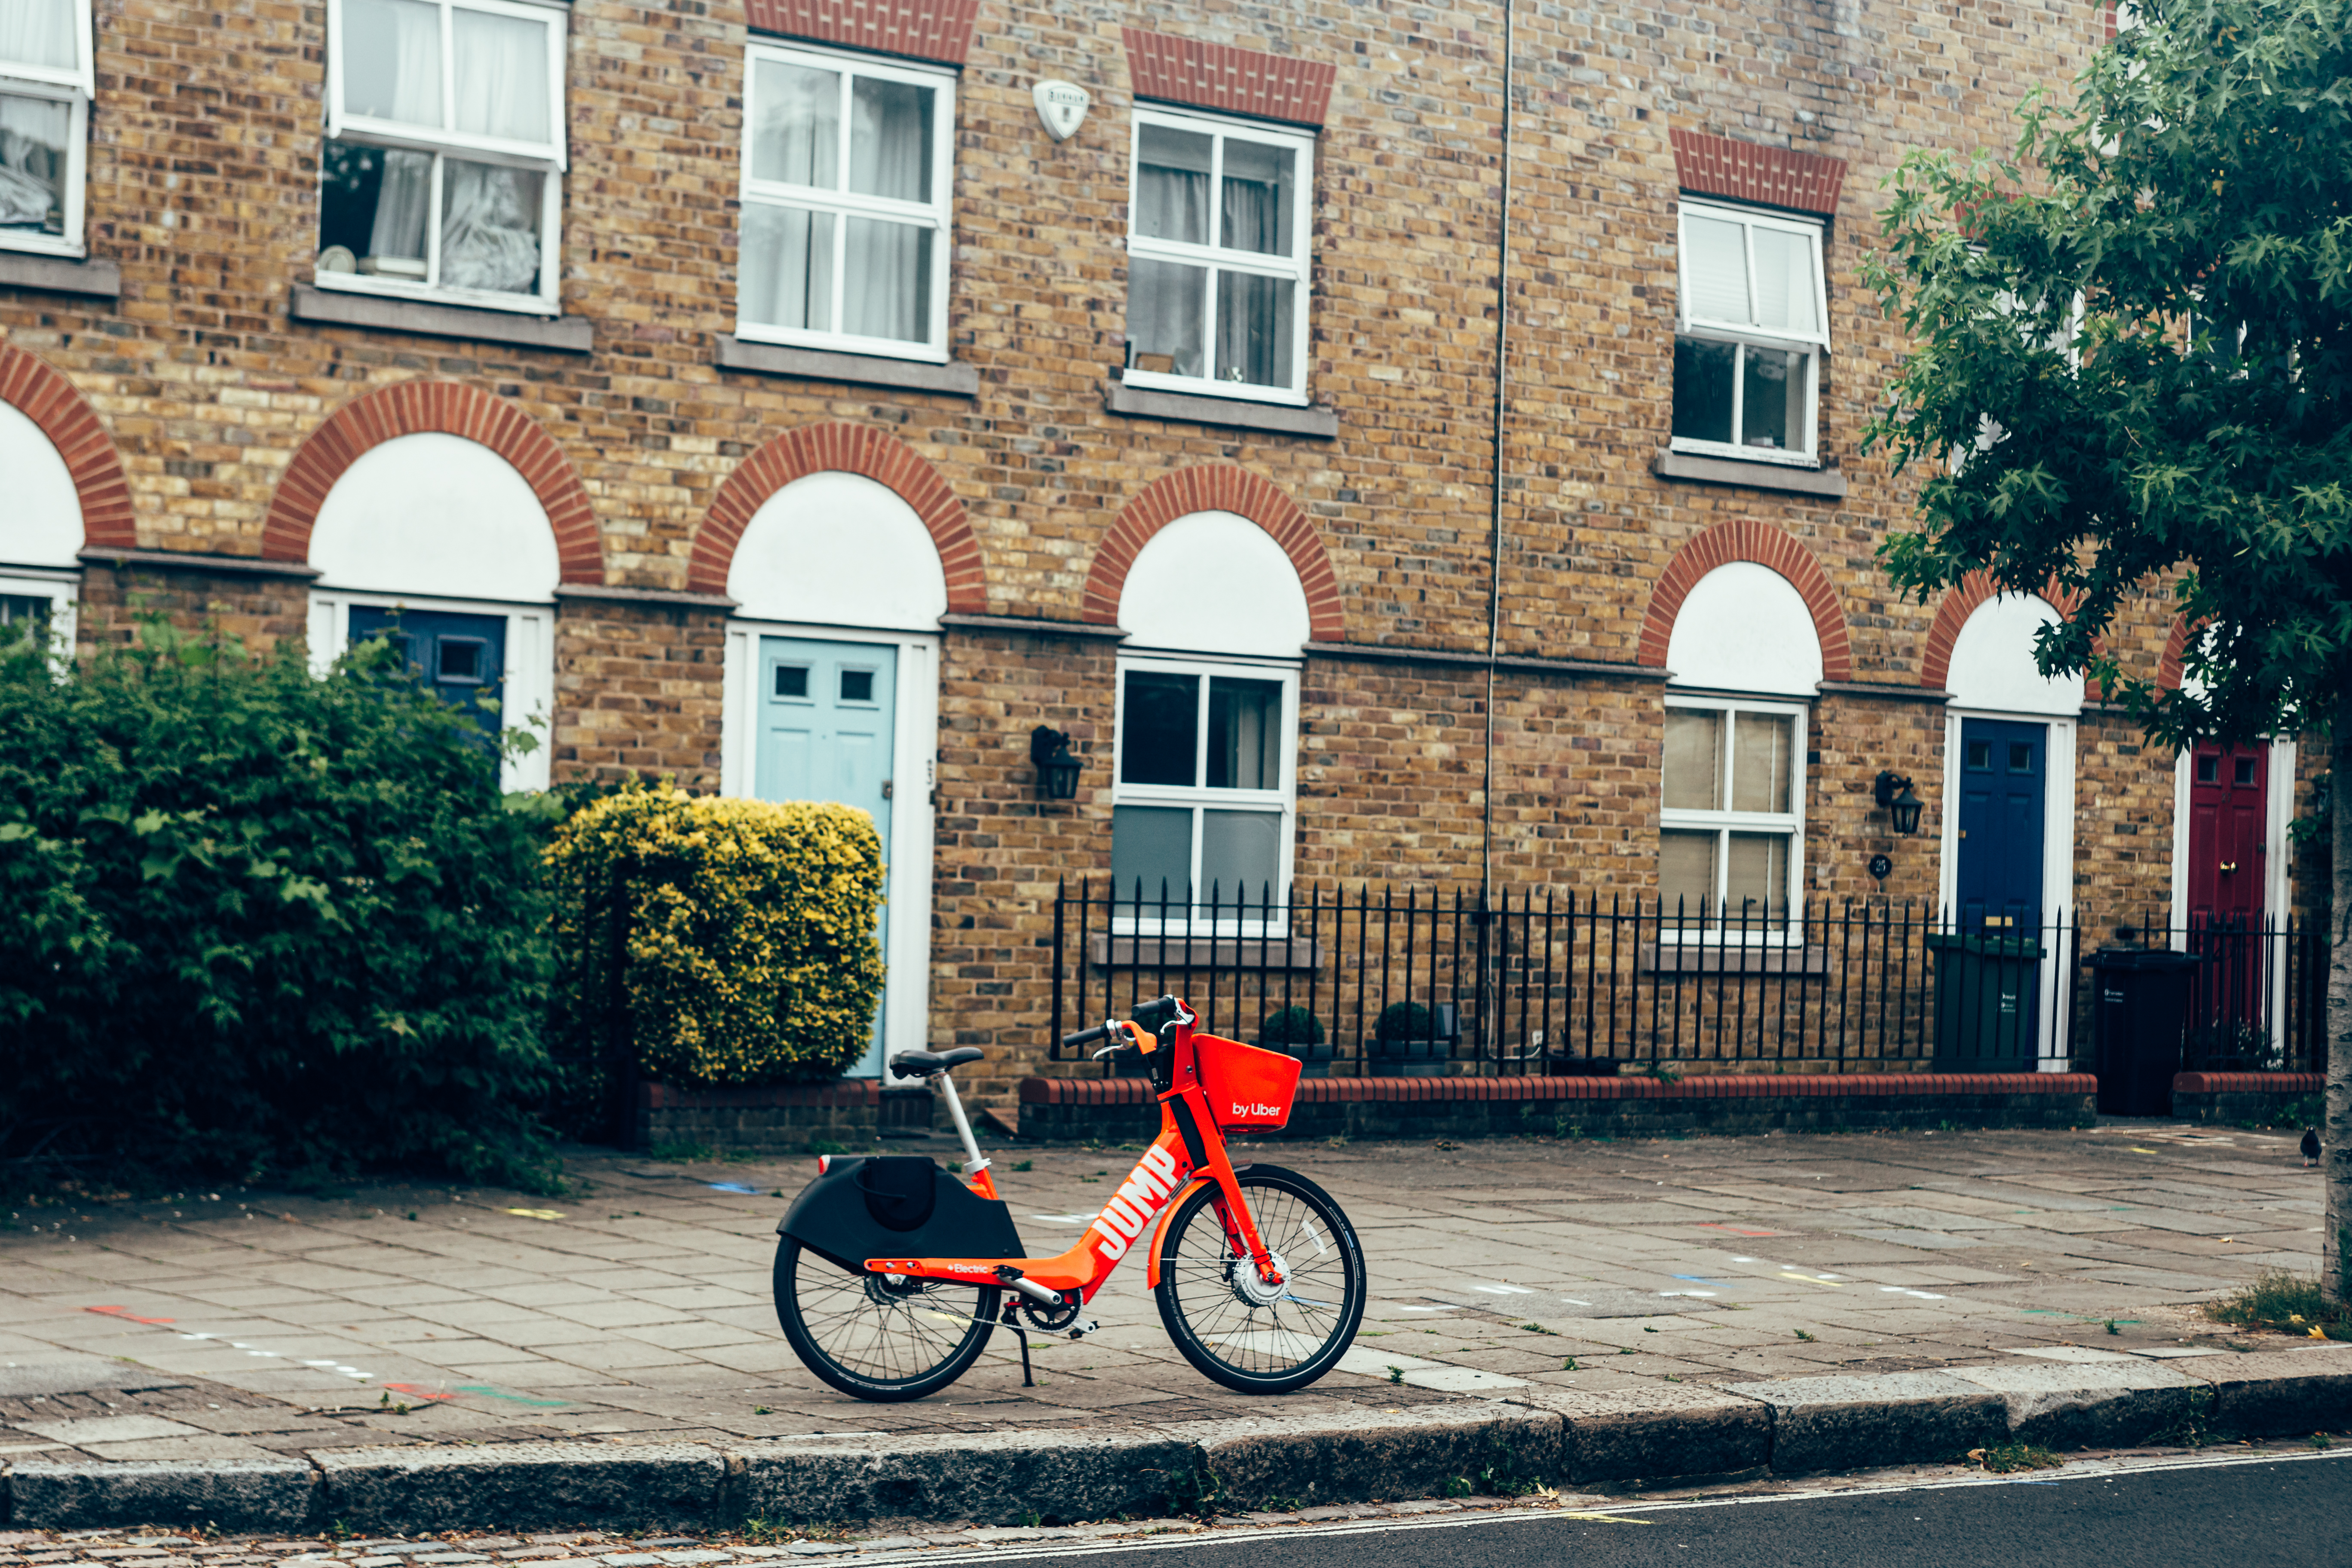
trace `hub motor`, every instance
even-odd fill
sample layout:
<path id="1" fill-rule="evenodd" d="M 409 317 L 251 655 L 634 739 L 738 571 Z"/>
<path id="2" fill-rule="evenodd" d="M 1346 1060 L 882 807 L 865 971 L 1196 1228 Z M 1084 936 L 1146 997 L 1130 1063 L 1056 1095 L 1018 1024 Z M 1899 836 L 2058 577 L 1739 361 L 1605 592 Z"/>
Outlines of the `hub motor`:
<path id="1" fill-rule="evenodd" d="M 1279 1252 L 1269 1254 L 1275 1270 L 1282 1276 L 1282 1283 L 1269 1283 L 1263 1279 L 1255 1265 L 1247 1258 L 1227 1258 L 1226 1278 L 1235 1298 L 1253 1310 L 1271 1306 L 1288 1293 L 1289 1270 L 1286 1260 Z"/>

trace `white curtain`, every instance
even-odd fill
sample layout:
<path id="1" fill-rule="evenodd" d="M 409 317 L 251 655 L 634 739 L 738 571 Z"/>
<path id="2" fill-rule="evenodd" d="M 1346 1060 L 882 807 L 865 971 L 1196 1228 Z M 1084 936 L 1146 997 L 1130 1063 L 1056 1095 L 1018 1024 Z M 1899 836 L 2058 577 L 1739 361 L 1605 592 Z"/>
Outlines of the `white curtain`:
<path id="1" fill-rule="evenodd" d="M 546 144 L 553 140 L 549 110 L 550 29 L 545 22 L 459 8 L 453 11 L 456 129 L 462 132 Z"/>
<path id="2" fill-rule="evenodd" d="M 68 70 L 77 68 L 79 49 L 76 24 L 76 0 L 0 0 L 0 60 L 23 65 Z"/>
<path id="3" fill-rule="evenodd" d="M 1288 386 L 1291 383 L 1292 305 L 1293 281 L 1220 269 L 1219 278 L 1216 379 L 1267 386 Z"/>
<path id="4" fill-rule="evenodd" d="M 344 0 L 345 37 L 336 42 L 343 72 L 344 110 L 350 114 L 437 128 L 442 126 L 440 18 L 439 7 L 412 0 Z"/>
<path id="5" fill-rule="evenodd" d="M 1290 254 L 1286 211 L 1293 157 L 1290 150 L 1229 138 L 1225 143 L 1219 243 L 1222 247 L 1264 254 Z"/>
<path id="6" fill-rule="evenodd" d="M 1689 215 L 1684 219 L 1685 254 L 1683 259 L 1684 310 L 1688 320 L 1745 325 L 1750 322 L 1743 225 Z"/>
<path id="7" fill-rule="evenodd" d="M 843 330 L 853 334 L 906 342 L 924 342 L 929 337 L 932 231 L 925 226 L 852 216 L 845 235 Z M 856 193 L 913 202 L 929 200 L 932 91 L 909 84 L 859 78 L 853 83 L 849 185 Z"/>
<path id="8" fill-rule="evenodd" d="M 444 287 L 515 293 L 535 292 L 540 274 L 539 223 L 545 175 L 541 173 L 450 160 L 446 159 L 439 280 Z"/>
<path id="9" fill-rule="evenodd" d="M 756 61 L 753 75 L 752 178 L 824 189 L 838 188 L 840 75 L 772 60 Z"/>
<path id="10" fill-rule="evenodd" d="M 1141 236 L 1204 245 L 1210 243 L 1209 187 L 1213 140 L 1210 136 L 1147 124 L 1141 128 L 1135 190 L 1135 232 Z"/>
<path id="11" fill-rule="evenodd" d="M 1811 334 L 1816 329 L 1811 248 L 1806 236 L 1759 227 L 1751 231 L 1756 277 L 1757 324 L 1765 329 Z"/>
<path id="12" fill-rule="evenodd" d="M 739 313 L 746 321 L 789 329 L 813 331 L 832 331 L 833 258 L 833 215 L 754 202 L 744 206 L 740 256 Z"/>
<path id="13" fill-rule="evenodd" d="M 422 259 L 425 253 L 425 239 L 429 215 L 433 156 L 420 152 L 390 150 L 382 153 L 383 166 L 368 247 L 368 256 Z"/>
<path id="14" fill-rule="evenodd" d="M 0 227 L 58 232 L 63 225 L 59 195 L 68 161 L 67 147 L 71 110 L 67 104 L 53 100 L 0 95 Z"/>

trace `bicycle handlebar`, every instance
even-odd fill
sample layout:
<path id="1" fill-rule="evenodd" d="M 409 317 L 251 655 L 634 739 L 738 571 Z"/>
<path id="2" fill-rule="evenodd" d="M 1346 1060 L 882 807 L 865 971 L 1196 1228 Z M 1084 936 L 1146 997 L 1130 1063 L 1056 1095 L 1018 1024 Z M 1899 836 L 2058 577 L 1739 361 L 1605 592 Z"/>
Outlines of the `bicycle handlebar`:
<path id="1" fill-rule="evenodd" d="M 1111 1026 L 1108 1023 L 1087 1029 L 1062 1036 L 1061 1044 L 1065 1049 L 1077 1049 L 1102 1040 L 1108 1040 L 1111 1035 Z"/>
<path id="2" fill-rule="evenodd" d="M 1180 1016 L 1183 1005 L 1174 995 L 1164 995 L 1136 1005 L 1132 1021 L 1144 1028 L 1156 1031 Z M 1116 1020 L 1107 1020 L 1102 1025 L 1062 1036 L 1061 1045 L 1064 1049 L 1079 1049 L 1095 1043 L 1119 1038 L 1123 1043 L 1117 1048 L 1131 1048 L 1125 1041 L 1124 1031 L 1119 1028 Z"/>

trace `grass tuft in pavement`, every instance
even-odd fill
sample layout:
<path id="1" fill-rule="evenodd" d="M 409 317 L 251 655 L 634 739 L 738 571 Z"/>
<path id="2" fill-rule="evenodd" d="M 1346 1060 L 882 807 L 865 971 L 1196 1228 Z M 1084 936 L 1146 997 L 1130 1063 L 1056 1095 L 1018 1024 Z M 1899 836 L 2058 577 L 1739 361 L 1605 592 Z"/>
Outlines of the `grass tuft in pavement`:
<path id="1" fill-rule="evenodd" d="M 2046 1448 L 2029 1444 L 2021 1443 L 1969 1450 L 1968 1459 L 1979 1465 L 1990 1474 L 2006 1474 L 2027 1470 L 2060 1468 L 2064 1461 Z"/>
<path id="2" fill-rule="evenodd" d="M 2205 1304 L 2203 1310 L 2212 1320 L 2251 1329 L 2270 1329 L 2308 1337 L 2352 1341 L 2352 1310 L 2325 1300 L 2318 1278 L 2270 1268 L 2235 1292 Z"/>

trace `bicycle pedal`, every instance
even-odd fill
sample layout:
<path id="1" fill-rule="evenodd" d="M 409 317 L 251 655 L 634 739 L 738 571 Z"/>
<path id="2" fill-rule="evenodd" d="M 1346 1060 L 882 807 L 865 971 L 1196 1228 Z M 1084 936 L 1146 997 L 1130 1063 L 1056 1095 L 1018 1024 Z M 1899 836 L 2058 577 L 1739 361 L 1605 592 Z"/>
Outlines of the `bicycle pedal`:
<path id="1" fill-rule="evenodd" d="M 1097 1331 L 1100 1326 L 1098 1321 L 1091 1320 L 1085 1320 L 1072 1326 L 1067 1331 L 1067 1338 L 1073 1342 L 1079 1341 L 1088 1334 Z"/>

